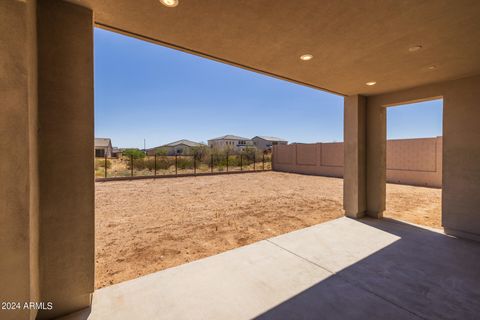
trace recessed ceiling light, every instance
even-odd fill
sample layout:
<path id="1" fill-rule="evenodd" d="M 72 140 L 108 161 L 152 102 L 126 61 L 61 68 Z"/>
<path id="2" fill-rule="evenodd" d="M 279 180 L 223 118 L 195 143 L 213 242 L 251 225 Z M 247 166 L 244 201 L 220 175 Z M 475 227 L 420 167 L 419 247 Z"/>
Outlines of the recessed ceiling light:
<path id="1" fill-rule="evenodd" d="M 420 45 L 416 45 L 411 47 L 407 50 L 410 52 L 415 52 L 420 50 L 421 48 L 422 50 L 422 46 Z"/>
<path id="2" fill-rule="evenodd" d="M 177 0 L 159 0 L 162 4 L 168 7 L 176 7 L 178 5 L 179 1 Z"/>
<path id="3" fill-rule="evenodd" d="M 313 55 L 309 54 L 303 54 L 305 55 L 301 55 L 300 58 L 301 60 L 306 61 L 311 60 L 313 57 Z"/>
<path id="4" fill-rule="evenodd" d="M 377 83 L 374 81 L 369 81 L 371 82 L 367 82 L 366 85 L 371 86 L 375 85 Z"/>

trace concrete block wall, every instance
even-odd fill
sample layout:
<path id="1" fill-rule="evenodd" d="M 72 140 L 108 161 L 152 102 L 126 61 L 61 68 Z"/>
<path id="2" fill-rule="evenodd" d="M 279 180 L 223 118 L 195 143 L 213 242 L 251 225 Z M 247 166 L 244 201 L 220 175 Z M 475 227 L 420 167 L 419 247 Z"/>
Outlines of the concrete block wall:
<path id="1" fill-rule="evenodd" d="M 392 140 L 387 141 L 387 182 L 434 187 L 442 187 L 442 137 L 435 138 L 427 138 Z M 344 158 L 343 143 L 316 143 L 312 144 L 298 144 L 274 146 L 272 164 L 275 171 L 289 172 L 336 177 L 343 177 Z"/>
<path id="2" fill-rule="evenodd" d="M 442 187 L 442 137 L 436 138 L 409 139 L 399 140 L 389 140 L 386 147 L 387 155 L 387 182 L 434 187 Z"/>
<path id="3" fill-rule="evenodd" d="M 274 146 L 273 150 L 272 165 L 273 170 L 277 171 L 301 173 L 305 174 L 320 175 L 334 177 L 343 177 L 343 143 L 317 143 L 313 144 L 302 144 L 280 145 Z"/>

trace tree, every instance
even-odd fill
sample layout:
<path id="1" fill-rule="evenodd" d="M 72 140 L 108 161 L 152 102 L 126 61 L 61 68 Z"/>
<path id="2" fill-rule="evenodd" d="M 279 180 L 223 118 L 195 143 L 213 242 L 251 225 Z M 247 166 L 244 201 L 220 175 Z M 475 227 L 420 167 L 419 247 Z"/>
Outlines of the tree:
<path id="1" fill-rule="evenodd" d="M 142 151 L 138 149 L 127 149 L 123 151 L 123 156 L 130 158 L 133 157 L 133 159 L 142 159 L 145 157 L 145 153 Z"/>

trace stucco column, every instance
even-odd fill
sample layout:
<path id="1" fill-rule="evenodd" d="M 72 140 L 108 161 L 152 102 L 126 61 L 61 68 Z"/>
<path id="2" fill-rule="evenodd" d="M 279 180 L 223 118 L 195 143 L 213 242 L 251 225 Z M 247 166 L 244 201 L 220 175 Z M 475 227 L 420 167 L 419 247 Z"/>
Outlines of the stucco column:
<path id="1" fill-rule="evenodd" d="M 478 90 L 480 86 L 480 76 L 452 81 L 445 84 L 442 92 L 444 97 L 443 128 L 443 178 L 442 201 L 442 224 L 448 234 L 480 241 L 480 128 L 479 124 L 480 114 L 480 102 Z"/>
<path id="2" fill-rule="evenodd" d="M 366 122 L 366 191 L 367 209 L 366 214 L 371 217 L 378 218 L 382 218 L 385 209 L 386 197 L 386 109 L 384 106 L 370 104 L 367 97 Z"/>
<path id="3" fill-rule="evenodd" d="M 366 163 L 365 165 L 366 155 L 366 98 L 359 95 L 345 97 L 344 102 L 344 197 L 344 208 L 346 216 L 354 218 L 359 218 L 365 215 L 366 209 Z"/>
<path id="4" fill-rule="evenodd" d="M 35 1 L 1 0 L 0 5 L 0 147 L 3 153 L 0 163 L 0 302 L 21 302 L 38 301 L 38 186 L 36 140 L 37 135 L 36 116 L 36 90 Z M 0 319 L 10 320 L 34 319 L 37 314 L 35 310 L 22 309 L 10 310 L 0 307 Z"/>
<path id="5" fill-rule="evenodd" d="M 38 112 L 39 130 L 38 134 L 40 198 L 39 202 L 40 216 L 40 284 L 41 300 L 53 302 L 53 311 L 39 311 L 40 318 L 51 318 L 89 306 L 94 288 L 94 185 L 93 143 L 94 139 L 93 102 L 93 29 L 92 10 L 63 1 L 43 0 L 38 2 L 37 16 L 38 70 Z"/>
<path id="6" fill-rule="evenodd" d="M 358 95 L 345 97 L 344 102 L 344 208 L 346 217 L 360 218 L 366 215 L 378 218 L 382 217 L 385 206 L 386 154 L 386 113 L 385 108 L 376 106 L 368 106 L 368 98 Z"/>

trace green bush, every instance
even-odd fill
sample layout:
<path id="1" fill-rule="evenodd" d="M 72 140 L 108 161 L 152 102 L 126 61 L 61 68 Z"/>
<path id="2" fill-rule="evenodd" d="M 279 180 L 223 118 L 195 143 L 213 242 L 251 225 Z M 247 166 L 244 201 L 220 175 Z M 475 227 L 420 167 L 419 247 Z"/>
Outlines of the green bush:
<path id="1" fill-rule="evenodd" d="M 123 156 L 128 158 L 129 160 L 133 155 L 133 159 L 142 159 L 145 157 L 145 153 L 142 151 L 138 149 L 127 149 L 122 152 Z"/>

